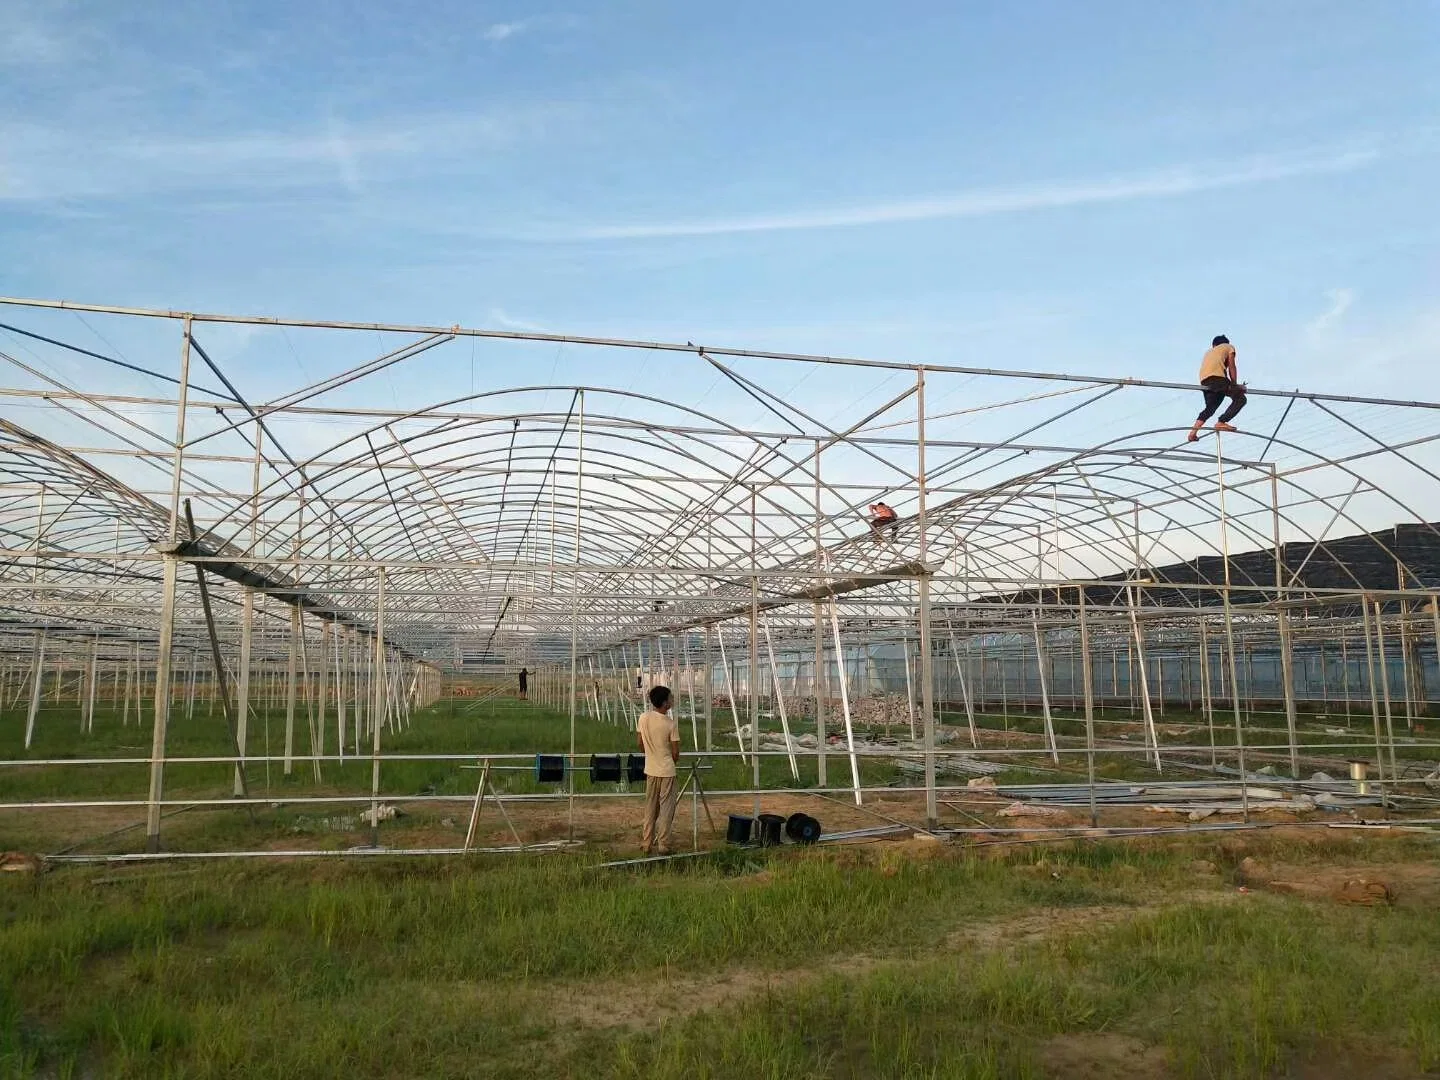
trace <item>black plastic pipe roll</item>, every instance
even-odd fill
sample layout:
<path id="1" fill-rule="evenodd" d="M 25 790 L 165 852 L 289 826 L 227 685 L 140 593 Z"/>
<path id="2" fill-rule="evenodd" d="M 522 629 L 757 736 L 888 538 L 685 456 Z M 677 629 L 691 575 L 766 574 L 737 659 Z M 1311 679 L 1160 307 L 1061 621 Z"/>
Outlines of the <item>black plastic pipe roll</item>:
<path id="1" fill-rule="evenodd" d="M 759 831 L 759 841 L 762 847 L 777 846 L 782 843 L 782 834 L 786 819 L 782 816 L 774 814 L 760 814 L 757 820 Z"/>
<path id="2" fill-rule="evenodd" d="M 617 755 L 592 755 L 589 765 L 589 776 L 591 781 L 595 783 L 611 783 L 620 781 L 622 773 L 621 756 Z"/>
<path id="3" fill-rule="evenodd" d="M 785 835 L 793 842 L 804 844 L 812 844 L 819 840 L 822 831 L 819 821 L 806 813 L 794 813 L 787 818 L 785 824 Z"/>
<path id="4" fill-rule="evenodd" d="M 563 782 L 565 775 L 565 759 L 563 755 L 549 755 L 537 754 L 535 761 L 535 777 L 537 782 L 544 783 L 550 783 Z"/>
<path id="5" fill-rule="evenodd" d="M 730 814 L 728 818 L 727 837 L 727 844 L 744 846 L 750 842 L 751 835 L 754 819 L 744 815 Z"/>
<path id="6" fill-rule="evenodd" d="M 646 777 L 645 768 L 645 755 L 633 753 L 627 755 L 626 768 L 628 781 L 632 783 L 639 783 L 644 781 Z"/>

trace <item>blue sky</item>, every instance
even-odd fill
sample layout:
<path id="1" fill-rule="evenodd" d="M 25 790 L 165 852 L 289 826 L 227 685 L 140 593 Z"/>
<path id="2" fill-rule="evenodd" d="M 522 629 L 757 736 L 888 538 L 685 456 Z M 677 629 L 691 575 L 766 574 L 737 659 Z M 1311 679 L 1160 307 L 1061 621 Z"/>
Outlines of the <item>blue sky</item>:
<path id="1" fill-rule="evenodd" d="M 1257 384 L 1440 399 L 1440 216 L 1440 7 L 1433 2 L 1095 3 L 795 3 L 543 5 L 330 3 L 132 4 L 0 0 L 0 292 L 166 308 L 550 329 L 931 361 L 1190 380 L 1211 334 L 1226 331 L 1238 344 L 1243 375 Z M 643 384 L 695 405 L 706 389 L 626 358 L 575 360 L 555 363 L 554 378 Z M 246 376 L 263 383 L 280 360 L 256 355 Z"/>

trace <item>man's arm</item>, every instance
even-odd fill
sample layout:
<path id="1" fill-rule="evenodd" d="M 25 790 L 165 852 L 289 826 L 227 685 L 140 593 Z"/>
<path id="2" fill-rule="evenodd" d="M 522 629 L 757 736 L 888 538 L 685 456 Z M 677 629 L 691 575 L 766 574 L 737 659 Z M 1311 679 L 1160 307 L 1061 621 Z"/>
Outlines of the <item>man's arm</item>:
<path id="1" fill-rule="evenodd" d="M 1231 382 L 1238 382 L 1237 351 L 1232 347 L 1229 351 L 1226 362 L 1227 370 L 1227 376 Z"/>
<path id="2" fill-rule="evenodd" d="M 669 745 L 671 757 L 674 762 L 678 763 L 681 755 L 681 743 L 676 739 L 672 739 Z"/>
<path id="3" fill-rule="evenodd" d="M 637 729 L 636 735 L 638 748 L 642 751 L 646 750 L 643 735 Z"/>

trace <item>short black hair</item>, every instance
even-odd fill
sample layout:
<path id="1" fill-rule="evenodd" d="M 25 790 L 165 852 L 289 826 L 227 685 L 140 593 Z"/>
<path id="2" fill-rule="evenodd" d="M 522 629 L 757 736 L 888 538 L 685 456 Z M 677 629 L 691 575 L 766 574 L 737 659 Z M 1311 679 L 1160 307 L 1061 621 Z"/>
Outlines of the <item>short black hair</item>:
<path id="1" fill-rule="evenodd" d="M 649 700 L 652 706 L 657 709 L 665 705 L 671 698 L 671 692 L 668 687 L 661 685 L 655 685 L 649 692 Z"/>
<path id="2" fill-rule="evenodd" d="M 1228 337 L 1222 334 L 1213 338 L 1212 343 L 1212 347 L 1216 347 L 1225 344 L 1230 344 Z"/>

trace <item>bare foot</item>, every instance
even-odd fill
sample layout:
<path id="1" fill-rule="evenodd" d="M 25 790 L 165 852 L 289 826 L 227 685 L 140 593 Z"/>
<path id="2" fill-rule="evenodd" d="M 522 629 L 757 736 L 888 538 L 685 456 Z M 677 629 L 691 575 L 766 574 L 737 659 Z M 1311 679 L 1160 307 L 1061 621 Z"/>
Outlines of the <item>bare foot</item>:
<path id="1" fill-rule="evenodd" d="M 1224 432 L 1236 432 L 1239 430 L 1231 424 L 1217 421 L 1214 425 L 1214 430 Z"/>
<path id="2" fill-rule="evenodd" d="M 1188 433 L 1187 440 L 1189 442 L 1197 442 L 1199 438 L 1199 429 L 1193 429 Z"/>

